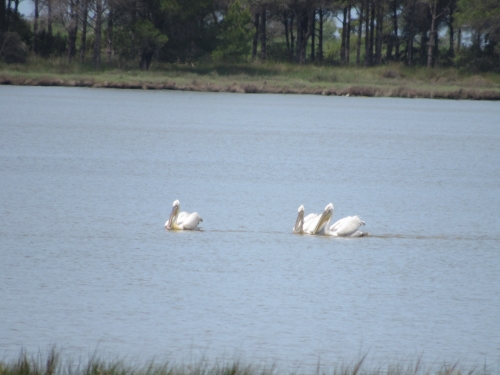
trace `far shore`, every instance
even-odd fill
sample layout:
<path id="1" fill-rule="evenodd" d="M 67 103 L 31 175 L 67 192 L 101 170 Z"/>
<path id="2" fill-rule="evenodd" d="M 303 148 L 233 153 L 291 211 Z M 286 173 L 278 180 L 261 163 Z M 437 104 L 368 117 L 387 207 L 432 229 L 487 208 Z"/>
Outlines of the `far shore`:
<path id="1" fill-rule="evenodd" d="M 476 74 L 460 72 L 453 68 L 410 68 L 399 65 L 382 66 L 371 68 L 276 64 L 204 65 L 200 66 L 173 64 L 153 67 L 150 71 L 112 67 L 95 72 L 88 65 L 78 64 L 69 65 L 59 62 L 53 63 L 41 62 L 11 65 L 4 64 L 0 65 L 0 85 L 88 87 L 99 88 L 159 90 L 172 90 L 210 92 L 293 94 L 302 94 L 346 96 L 451 99 L 487 100 L 500 100 L 500 74 Z"/>

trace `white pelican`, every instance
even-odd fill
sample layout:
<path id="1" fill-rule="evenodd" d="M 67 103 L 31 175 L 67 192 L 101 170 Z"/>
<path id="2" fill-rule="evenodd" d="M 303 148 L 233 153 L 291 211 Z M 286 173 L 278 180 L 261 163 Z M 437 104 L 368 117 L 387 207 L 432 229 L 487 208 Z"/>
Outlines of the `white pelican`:
<path id="1" fill-rule="evenodd" d="M 359 228 L 366 223 L 357 216 L 349 216 L 335 222 L 333 225 L 326 229 L 325 234 L 327 235 L 339 237 L 361 237 L 367 235 L 367 233 L 359 231 Z"/>
<path id="2" fill-rule="evenodd" d="M 165 228 L 168 230 L 193 230 L 197 229 L 198 223 L 204 220 L 199 216 L 197 212 L 191 213 L 183 212 L 179 212 L 180 208 L 180 203 L 178 199 L 173 202 L 173 207 L 169 218 L 165 224 Z"/>
<path id="3" fill-rule="evenodd" d="M 298 214 L 295 225 L 294 225 L 293 229 L 293 233 L 297 234 L 301 234 L 303 233 L 304 215 L 304 207 L 302 204 L 298 209 Z"/>
<path id="4" fill-rule="evenodd" d="M 328 229 L 327 227 L 331 218 L 333 210 L 333 206 L 330 202 L 324 209 L 323 213 L 319 214 L 310 214 L 304 217 L 304 207 L 305 206 L 301 205 L 298 210 L 298 216 L 294 227 L 293 232 L 297 234 L 310 234 L 314 235 L 319 234 L 325 234 Z"/>

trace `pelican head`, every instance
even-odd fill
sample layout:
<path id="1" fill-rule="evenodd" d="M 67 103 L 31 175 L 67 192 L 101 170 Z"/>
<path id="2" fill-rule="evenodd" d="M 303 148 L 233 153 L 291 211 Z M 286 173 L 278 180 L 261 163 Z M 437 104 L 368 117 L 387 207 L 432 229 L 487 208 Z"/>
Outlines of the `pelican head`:
<path id="1" fill-rule="evenodd" d="M 302 233 L 303 228 L 304 216 L 304 207 L 302 204 L 298 209 L 298 215 L 293 229 L 293 233 Z"/>
<path id="2" fill-rule="evenodd" d="M 172 206 L 173 206 L 169 219 L 166 224 L 165 226 L 167 230 L 170 230 L 174 224 L 174 222 L 175 222 L 179 212 L 180 204 L 179 200 L 175 200 Z"/>
<path id="3" fill-rule="evenodd" d="M 328 223 L 332 216 L 334 207 L 332 203 L 329 203 L 325 208 L 314 230 L 311 234 L 315 234 L 319 232 L 324 229 L 325 225 Z"/>

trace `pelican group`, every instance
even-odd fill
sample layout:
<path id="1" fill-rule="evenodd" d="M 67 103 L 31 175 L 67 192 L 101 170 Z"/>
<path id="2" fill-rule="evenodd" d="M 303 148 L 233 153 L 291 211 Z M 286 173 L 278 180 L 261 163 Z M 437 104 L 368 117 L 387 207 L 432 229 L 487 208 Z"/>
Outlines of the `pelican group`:
<path id="1" fill-rule="evenodd" d="M 357 216 L 348 216 L 335 222 L 331 227 L 330 222 L 333 216 L 334 207 L 332 203 L 328 203 L 321 214 L 317 214 L 311 213 L 304 217 L 304 207 L 302 204 L 298 209 L 298 215 L 293 229 L 293 233 L 298 234 L 323 235 L 337 237 L 360 237 L 368 234 L 359 230 L 360 227 L 366 223 Z M 165 225 L 165 230 L 197 230 L 199 223 L 203 221 L 197 212 L 192 213 L 180 212 L 180 204 L 179 200 L 175 200 L 172 205 L 172 210 L 170 216 Z"/>
<path id="2" fill-rule="evenodd" d="M 312 213 L 304 217 L 304 207 L 305 206 L 301 205 L 298 210 L 298 216 L 294 227 L 293 232 L 297 234 L 309 234 L 313 235 L 318 234 L 325 234 L 326 229 L 329 222 L 331 218 L 333 211 L 333 206 L 330 202 L 324 209 L 323 213 L 319 214 L 314 214 Z"/>
<path id="3" fill-rule="evenodd" d="M 357 216 L 349 216 L 339 220 L 330 226 L 330 221 L 333 215 L 334 207 L 332 203 L 329 203 L 321 214 L 310 214 L 304 217 L 304 207 L 302 204 L 298 210 L 298 215 L 293 229 L 293 233 L 300 234 L 308 234 L 315 235 L 319 234 L 336 237 L 360 237 L 366 235 L 366 233 L 359 230 L 360 227 L 366 223 Z"/>
<path id="4" fill-rule="evenodd" d="M 169 218 L 165 224 L 165 230 L 194 230 L 199 229 L 198 224 L 203 221 L 197 212 L 191 213 L 184 212 L 180 212 L 180 203 L 178 199 L 173 202 L 173 207 Z"/>

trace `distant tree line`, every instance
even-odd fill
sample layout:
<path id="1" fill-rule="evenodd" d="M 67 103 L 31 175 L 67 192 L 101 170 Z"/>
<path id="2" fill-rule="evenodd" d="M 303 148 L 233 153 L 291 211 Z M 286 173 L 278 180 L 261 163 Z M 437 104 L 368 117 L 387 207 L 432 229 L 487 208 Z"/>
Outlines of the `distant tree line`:
<path id="1" fill-rule="evenodd" d="M 394 61 L 411 65 L 436 66 L 457 66 L 480 71 L 500 71 L 500 0 L 32 0 L 34 7 L 33 17 L 28 20 L 19 14 L 19 0 L 0 0 L 0 58 L 8 62 L 23 61 L 30 52 L 41 56 L 64 55 L 68 61 L 91 59 L 96 68 L 100 67 L 104 58 L 108 61 L 136 61 L 142 69 L 148 69 L 153 59 L 166 62 L 224 61 L 232 62 L 254 60 L 288 61 L 300 64 L 309 63 L 372 66 Z"/>

